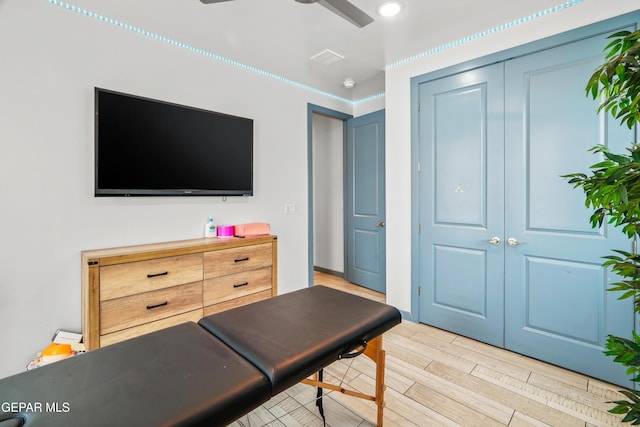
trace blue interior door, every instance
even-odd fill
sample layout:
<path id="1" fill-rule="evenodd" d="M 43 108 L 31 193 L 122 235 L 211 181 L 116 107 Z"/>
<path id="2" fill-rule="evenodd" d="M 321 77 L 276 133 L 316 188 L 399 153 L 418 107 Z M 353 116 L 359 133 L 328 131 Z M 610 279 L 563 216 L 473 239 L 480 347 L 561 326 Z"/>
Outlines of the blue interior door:
<path id="1" fill-rule="evenodd" d="M 422 84 L 420 88 L 420 159 L 421 169 L 419 182 L 420 202 L 420 280 L 421 286 L 420 321 L 499 346 L 503 346 L 504 314 L 504 246 L 502 242 L 504 222 L 504 174 L 503 154 L 504 147 L 502 114 L 495 114 L 503 109 L 503 64 L 498 64 Z"/>
<path id="2" fill-rule="evenodd" d="M 600 160 L 586 149 L 599 144 L 611 146 L 614 152 L 622 152 L 634 136 L 629 130 L 596 116 L 597 103 L 585 96 L 585 86 L 591 73 L 602 61 L 602 49 L 607 43 L 603 35 L 506 62 L 505 85 L 507 106 L 505 175 L 506 179 L 505 254 L 505 342 L 507 348 L 597 377 L 621 384 L 629 385 L 623 368 L 604 355 L 603 350 L 607 335 L 629 336 L 634 324 L 632 300 L 618 301 L 619 294 L 605 291 L 616 278 L 602 268 L 602 256 L 610 254 L 612 248 L 631 250 L 630 241 L 612 226 L 593 230 L 589 224 L 590 211 L 584 208 L 584 192 L 572 188 L 561 175 L 576 172 L 588 173 L 588 166 Z"/>
<path id="3" fill-rule="evenodd" d="M 560 175 L 584 171 L 600 160 L 586 150 L 597 144 L 606 144 L 619 153 L 633 140 L 633 132 L 596 115 L 597 104 L 585 96 L 585 83 L 602 59 L 606 34 L 425 83 L 419 85 L 419 195 L 420 321 L 624 386 L 630 385 L 624 369 L 602 353 L 608 334 L 629 337 L 634 327 L 633 304 L 606 290 L 615 279 L 600 265 L 612 249 L 632 250 L 629 240 L 613 227 L 592 230 L 582 191 L 573 189 Z"/>
<path id="4" fill-rule="evenodd" d="M 385 142 L 384 109 L 376 112 L 347 120 L 346 167 L 346 189 L 345 193 L 346 223 L 346 280 L 382 293 L 386 293 L 386 236 L 384 224 L 385 218 L 385 191 L 384 158 Z"/>

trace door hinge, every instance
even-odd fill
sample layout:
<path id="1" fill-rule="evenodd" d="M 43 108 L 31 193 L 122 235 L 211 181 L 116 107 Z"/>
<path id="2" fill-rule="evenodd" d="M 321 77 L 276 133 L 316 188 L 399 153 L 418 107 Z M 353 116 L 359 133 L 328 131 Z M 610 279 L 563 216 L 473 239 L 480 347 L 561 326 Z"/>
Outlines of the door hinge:
<path id="1" fill-rule="evenodd" d="M 421 296 L 421 288 L 422 287 L 418 286 L 418 296 Z"/>
<path id="2" fill-rule="evenodd" d="M 421 224 L 418 224 L 418 234 L 422 233 L 421 232 Z"/>
<path id="3" fill-rule="evenodd" d="M 419 161 L 417 164 L 417 172 L 420 173 L 421 171 L 421 164 Z"/>

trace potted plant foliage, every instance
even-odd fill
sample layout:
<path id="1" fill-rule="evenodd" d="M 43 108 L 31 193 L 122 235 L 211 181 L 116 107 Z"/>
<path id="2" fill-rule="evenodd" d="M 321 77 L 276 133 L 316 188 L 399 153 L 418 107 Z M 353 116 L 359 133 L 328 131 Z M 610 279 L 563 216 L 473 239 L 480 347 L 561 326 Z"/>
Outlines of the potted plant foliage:
<path id="1" fill-rule="evenodd" d="M 605 146 L 592 147 L 591 151 L 602 156 L 602 161 L 590 167 L 590 174 L 577 173 L 564 176 L 573 186 L 582 188 L 586 197 L 586 206 L 594 210 L 590 219 L 592 227 L 600 227 L 605 221 L 621 229 L 634 243 L 634 249 L 640 232 L 640 145 L 631 141 L 626 153 L 618 154 L 611 153 Z M 598 112 L 610 114 L 624 126 L 633 129 L 640 120 L 640 32 L 621 31 L 610 36 L 611 41 L 605 48 L 606 60 L 592 75 L 586 87 L 587 95 L 600 101 Z M 608 290 L 622 293 L 619 299 L 633 298 L 635 313 L 640 312 L 640 257 L 635 250 L 631 252 L 616 249 L 614 254 L 606 256 L 603 265 L 618 275 L 621 280 L 611 286 Z M 635 383 L 640 382 L 640 336 L 632 330 L 632 339 L 608 335 L 605 354 L 615 357 L 614 361 L 627 367 L 627 372 Z M 608 412 L 624 415 L 622 421 L 640 425 L 640 391 L 622 389 L 621 393 L 629 400 L 614 401 L 615 407 Z"/>

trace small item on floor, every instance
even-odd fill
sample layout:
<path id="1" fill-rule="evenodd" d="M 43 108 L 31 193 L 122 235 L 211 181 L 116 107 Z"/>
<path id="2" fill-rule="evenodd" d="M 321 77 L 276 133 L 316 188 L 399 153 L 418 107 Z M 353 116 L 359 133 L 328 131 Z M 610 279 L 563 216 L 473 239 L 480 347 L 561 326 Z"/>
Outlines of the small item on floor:
<path id="1" fill-rule="evenodd" d="M 40 366 L 41 366 L 61 360 L 70 357 L 74 355 L 73 351 L 70 344 L 64 344 L 50 343 L 42 352 L 40 358 Z"/>
<path id="2" fill-rule="evenodd" d="M 82 342 L 82 334 L 57 329 L 52 338 L 52 342 L 40 352 L 36 354 L 33 360 L 26 366 L 26 370 L 30 370 L 80 354 L 85 352 L 85 347 Z"/>
<path id="3" fill-rule="evenodd" d="M 73 332 L 57 329 L 52 339 L 53 343 L 63 344 L 67 343 L 68 344 L 81 343 L 83 337 L 81 333 Z"/>

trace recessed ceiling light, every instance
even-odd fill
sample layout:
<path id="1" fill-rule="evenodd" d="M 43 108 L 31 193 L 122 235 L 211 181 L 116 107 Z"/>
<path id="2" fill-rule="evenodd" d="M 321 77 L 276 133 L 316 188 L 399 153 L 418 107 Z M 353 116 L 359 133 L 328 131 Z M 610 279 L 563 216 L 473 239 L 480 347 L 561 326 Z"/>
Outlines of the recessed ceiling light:
<path id="1" fill-rule="evenodd" d="M 400 13 L 402 9 L 402 5 L 399 1 L 393 0 L 385 1 L 378 6 L 377 11 L 378 14 L 384 17 L 390 17 L 395 16 Z"/>

